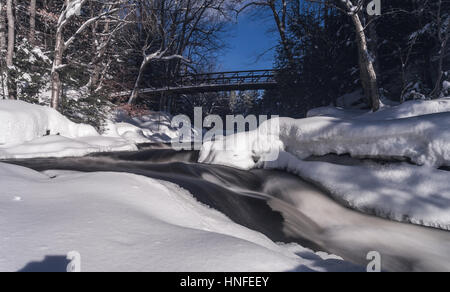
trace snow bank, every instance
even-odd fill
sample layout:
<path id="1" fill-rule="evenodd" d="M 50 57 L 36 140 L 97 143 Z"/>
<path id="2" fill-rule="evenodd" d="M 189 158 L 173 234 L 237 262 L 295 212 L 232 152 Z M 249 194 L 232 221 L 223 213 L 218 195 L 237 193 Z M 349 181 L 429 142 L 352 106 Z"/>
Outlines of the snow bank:
<path id="1" fill-rule="evenodd" d="M 450 177 L 447 172 L 436 170 L 437 166 L 450 166 L 450 99 L 443 99 L 434 101 L 410 102 L 397 107 L 388 108 L 376 113 L 367 113 L 351 118 L 342 118 L 321 116 L 297 120 L 286 118 L 271 120 L 265 123 L 279 123 L 279 133 L 272 132 L 273 127 L 263 124 L 258 131 L 224 137 L 215 141 L 205 143 L 200 154 L 199 162 L 225 165 L 245 169 L 262 167 L 286 170 L 321 185 L 337 199 L 350 207 L 369 213 L 396 220 L 445 229 L 450 229 Z M 354 157 L 365 157 L 399 159 L 408 159 L 421 167 L 408 165 L 379 167 L 357 166 L 345 166 L 316 162 L 306 162 L 301 160 L 313 156 L 323 156 L 328 154 L 349 154 Z M 275 152 L 280 152 L 273 160 Z M 230 148 L 238 141 L 238 145 Z M 266 153 L 272 154 L 269 158 Z"/>
<path id="2" fill-rule="evenodd" d="M 70 138 L 76 138 L 90 136 L 99 136 L 97 132 L 92 126 L 81 124 L 75 124 L 53 109 L 20 101 L 0 100 L 0 144 L 9 145 L 20 144 L 47 135 L 61 135 Z"/>
<path id="3" fill-rule="evenodd" d="M 25 168 L 0 163 L 0 235 L 0 271 L 41 270 L 51 255 L 64 259 L 68 252 L 76 251 L 81 254 L 81 271 L 340 271 L 355 268 L 336 257 L 309 251 L 297 245 L 277 245 L 263 235 L 236 224 L 220 213 L 196 201 L 188 192 L 173 184 L 134 175 L 114 173 L 83 173 L 50 171 L 42 174 Z"/>
<path id="4" fill-rule="evenodd" d="M 111 137 L 121 137 L 131 142 L 138 143 L 169 143 L 174 139 L 180 136 L 180 129 L 171 126 L 172 118 L 168 113 L 156 112 L 138 117 L 131 117 L 123 111 L 118 111 L 113 119 L 115 121 L 110 121 L 107 123 L 106 130 L 104 135 Z"/>
<path id="5" fill-rule="evenodd" d="M 327 190 L 332 197 L 346 206 L 363 212 L 392 220 L 448 230 L 450 230 L 450 173 L 432 168 L 415 166 L 407 164 L 393 165 L 381 165 L 373 163 L 364 163 L 360 165 L 339 165 L 328 163 L 303 161 L 286 152 L 280 154 L 278 161 L 265 162 L 259 166 L 268 169 L 274 169 L 285 170 L 306 179 Z"/>
<path id="6" fill-rule="evenodd" d="M 409 159 L 416 164 L 437 167 L 450 165 L 450 111 L 450 99 L 420 103 L 409 103 L 382 111 L 353 118 L 315 117 L 296 120 L 289 118 L 282 118 L 270 120 L 260 126 L 259 134 L 248 134 L 246 139 L 238 139 L 241 143 L 236 147 L 225 147 L 221 146 L 236 140 L 236 136 L 228 136 L 218 141 L 205 143 L 200 156 L 200 162 L 221 164 L 248 169 L 253 168 L 257 162 L 267 160 L 260 149 L 267 151 L 272 147 L 272 151 L 286 151 L 301 159 L 313 156 L 321 156 L 332 153 L 337 154 L 349 154 L 355 157 L 390 158 Z M 273 127 L 274 122 L 280 127 Z M 261 128 L 268 129 L 261 132 Z M 266 141 L 273 141 L 269 145 Z"/>
<path id="7" fill-rule="evenodd" d="M 313 109 L 308 112 L 308 117 L 312 117 L 325 116 L 339 118 L 363 120 L 388 120 L 405 118 L 426 115 L 446 112 L 450 112 L 450 98 L 442 98 L 444 99 L 432 100 L 425 100 L 409 101 L 397 106 L 392 106 L 390 107 L 386 106 L 382 107 L 379 111 L 374 113 L 361 110 L 339 108 L 328 106 L 330 107 L 322 107 Z"/>
<path id="8" fill-rule="evenodd" d="M 92 126 L 74 123 L 53 109 L 20 101 L 0 100 L 0 159 L 46 157 L 81 156 L 95 152 L 126 151 L 133 151 L 137 150 L 136 144 L 147 143 L 169 143 L 181 134 L 179 129 L 171 126 L 172 117 L 164 113 L 153 113 L 140 117 L 133 118 L 124 112 L 119 111 L 113 115 L 112 120 L 107 122 L 105 133 L 101 136 Z"/>
<path id="9" fill-rule="evenodd" d="M 102 137 L 92 126 L 81 124 L 77 124 L 72 122 L 55 110 L 43 106 L 35 105 L 20 101 L 0 100 L 0 159 L 12 159 L 45 157 L 83 156 L 95 152 L 126 151 L 137 151 L 136 142 L 121 138 L 120 136 L 114 137 Z"/>
<path id="10" fill-rule="evenodd" d="M 93 153 L 100 152 L 127 151 L 137 151 L 137 146 L 121 138 L 109 138 L 100 136 L 88 137 L 83 137 L 76 139 L 72 139 L 61 136 L 45 136 L 23 144 L 7 148 L 0 147 L 0 158 L 5 159 L 24 159 L 40 157 L 78 157 Z"/>

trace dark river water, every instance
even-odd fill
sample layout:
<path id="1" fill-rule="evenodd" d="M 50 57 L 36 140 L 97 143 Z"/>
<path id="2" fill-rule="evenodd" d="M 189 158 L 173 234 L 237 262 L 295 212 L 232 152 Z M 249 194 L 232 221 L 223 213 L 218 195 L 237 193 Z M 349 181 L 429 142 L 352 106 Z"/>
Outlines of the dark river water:
<path id="1" fill-rule="evenodd" d="M 235 222 L 264 234 L 276 242 L 295 242 L 311 249 L 335 254 L 359 266 L 365 267 L 369 261 L 365 258 L 370 251 L 380 252 L 383 271 L 450 271 L 450 232 L 395 222 L 362 214 L 344 207 L 334 201 L 323 191 L 295 176 L 283 172 L 264 170 L 243 171 L 221 166 L 206 165 L 197 163 L 198 152 L 178 152 L 168 149 L 150 149 L 145 147 L 137 152 L 96 154 L 81 158 L 60 158 L 17 160 L 8 162 L 31 168 L 38 171 L 53 170 L 69 170 L 87 172 L 107 171 L 132 173 L 175 183 L 192 193 L 199 201 L 222 212 Z"/>

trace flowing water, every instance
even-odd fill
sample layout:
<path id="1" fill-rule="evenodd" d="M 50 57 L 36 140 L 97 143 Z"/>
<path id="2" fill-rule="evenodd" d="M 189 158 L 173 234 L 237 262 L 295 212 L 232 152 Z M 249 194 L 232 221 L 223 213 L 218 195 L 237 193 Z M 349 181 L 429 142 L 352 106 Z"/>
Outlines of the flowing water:
<path id="1" fill-rule="evenodd" d="M 189 191 L 201 202 L 222 212 L 235 222 L 264 234 L 276 242 L 297 243 L 314 250 L 336 254 L 357 265 L 366 266 L 368 262 L 366 258 L 369 251 L 378 251 L 381 255 L 383 271 L 450 271 L 450 232 L 395 222 L 363 214 L 346 208 L 335 202 L 323 191 L 297 177 L 284 172 L 264 170 L 243 171 L 221 166 L 206 165 L 197 163 L 198 152 L 177 152 L 161 147 L 161 149 L 145 149 L 132 153 L 115 153 L 97 154 L 82 158 L 35 159 L 7 161 L 40 171 L 49 170 L 67 170 L 87 172 L 108 171 L 132 173 L 175 183 Z"/>

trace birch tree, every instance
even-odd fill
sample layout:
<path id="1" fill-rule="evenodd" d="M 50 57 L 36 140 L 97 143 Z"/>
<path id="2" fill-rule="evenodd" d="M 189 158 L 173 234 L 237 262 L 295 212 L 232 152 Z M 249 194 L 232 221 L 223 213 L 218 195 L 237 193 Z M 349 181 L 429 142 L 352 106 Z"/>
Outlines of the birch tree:
<path id="1" fill-rule="evenodd" d="M 66 40 L 64 37 L 65 28 L 80 11 L 83 6 L 89 0 L 65 0 L 62 11 L 58 20 L 55 38 L 54 58 L 51 73 L 51 107 L 55 109 L 59 109 L 62 95 L 62 86 L 60 74 L 60 70 L 67 66 L 67 64 L 63 64 L 64 54 L 67 49 L 73 44 L 77 37 L 98 20 L 109 16 L 119 10 L 119 8 L 114 8 L 111 4 L 103 6 L 99 13 L 99 14 L 83 22 L 73 34 Z M 121 1 L 117 1 L 112 4 L 119 6 L 124 3 Z"/>
<path id="2" fill-rule="evenodd" d="M 105 78 L 114 60 L 108 54 L 108 50 L 126 25 L 132 23 L 128 18 L 135 12 L 135 6 L 128 6 L 127 12 L 123 11 L 119 18 L 117 17 L 108 17 L 100 26 L 100 22 L 96 22 L 92 27 L 92 56 L 93 56 L 88 65 L 90 72 L 89 81 L 86 86 L 90 89 L 92 93 L 96 93 L 103 89 Z M 94 15 L 90 16 L 94 18 Z"/>
<path id="3" fill-rule="evenodd" d="M 5 99 L 9 97 L 7 80 L 8 78 L 6 64 L 6 29 L 5 10 L 6 6 L 4 0 L 0 0 L 0 87 L 1 91 L 0 94 L 0 98 Z"/>
<path id="4" fill-rule="evenodd" d="M 435 17 L 436 21 L 437 40 L 440 45 L 438 54 L 437 71 L 437 76 L 435 85 L 432 93 L 430 94 L 434 98 L 439 98 L 442 88 L 443 78 L 444 74 L 443 69 L 444 59 L 447 53 L 447 49 L 450 32 L 450 14 L 444 14 L 443 7 L 443 1 L 439 0 L 437 4 L 438 5 L 437 10 Z"/>
<path id="5" fill-rule="evenodd" d="M 11 80 L 9 71 L 13 68 L 14 49 L 15 39 L 15 21 L 13 9 L 13 0 L 7 0 L 6 7 L 8 26 L 8 40 L 7 44 L 6 63 L 6 84 L 8 96 L 9 99 L 15 99 L 15 94 L 10 87 L 15 80 Z"/>
<path id="6" fill-rule="evenodd" d="M 7 0 L 7 7 L 8 31 L 8 46 L 7 50 L 6 63 L 8 67 L 12 67 L 13 65 L 14 48 L 15 38 L 15 21 L 13 11 L 13 0 Z"/>
<path id="7" fill-rule="evenodd" d="M 29 36 L 28 36 L 31 46 L 34 46 L 35 44 L 36 23 L 36 0 L 30 0 L 29 13 Z"/>
<path id="8" fill-rule="evenodd" d="M 377 81 L 377 75 L 374 67 L 374 63 L 369 51 L 365 28 L 363 25 L 359 14 L 363 9 L 364 0 L 357 0 L 357 2 L 350 0 L 337 0 L 342 2 L 347 13 L 351 18 L 356 30 L 356 41 L 358 46 L 359 56 L 359 63 L 361 80 L 366 98 L 370 101 L 371 105 L 373 111 L 377 111 L 380 107 L 380 99 Z"/>

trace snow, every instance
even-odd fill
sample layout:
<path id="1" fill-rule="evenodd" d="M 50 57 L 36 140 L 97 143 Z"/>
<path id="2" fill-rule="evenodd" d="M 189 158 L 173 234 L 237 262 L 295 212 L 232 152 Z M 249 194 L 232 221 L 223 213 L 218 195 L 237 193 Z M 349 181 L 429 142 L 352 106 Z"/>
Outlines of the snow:
<path id="1" fill-rule="evenodd" d="M 324 188 L 334 197 L 346 205 L 361 211 L 395 220 L 444 229 L 450 229 L 450 192 L 450 177 L 447 172 L 435 168 L 450 165 L 450 99 L 446 98 L 438 100 L 409 102 L 395 107 L 386 107 L 375 113 L 355 113 L 339 109 L 331 110 L 318 109 L 313 115 L 318 114 L 323 115 L 297 120 L 286 118 L 273 119 L 265 122 L 271 124 L 279 124 L 279 133 L 273 132 L 273 127 L 263 124 L 257 132 L 241 133 L 205 143 L 200 154 L 199 162 L 224 165 L 244 169 L 249 169 L 262 167 L 286 170 L 307 179 Z M 307 162 L 303 160 L 313 156 L 324 156 L 328 154 L 348 154 L 357 158 L 367 158 L 409 160 L 419 166 L 401 164 L 382 166 L 359 166 L 337 165 L 318 162 Z M 272 155 L 276 152 L 280 153 L 276 158 Z"/>
<path id="2" fill-rule="evenodd" d="M 427 100 L 407 101 L 400 106 L 384 107 L 375 113 L 356 109 L 347 109 L 343 107 L 322 107 L 313 109 L 308 112 L 307 117 L 313 117 L 324 116 L 340 118 L 364 120 L 388 120 L 405 118 L 426 115 L 446 112 L 450 112 L 450 98 L 442 98 L 444 99 L 432 100 Z"/>
<path id="3" fill-rule="evenodd" d="M 134 151 L 138 150 L 136 146 L 123 139 L 117 138 L 110 138 L 99 136 L 87 137 L 83 137 L 76 139 L 72 139 L 62 136 L 45 136 L 22 144 L 7 148 L 0 147 L 0 157 L 3 159 L 23 159 L 41 157 L 73 157 L 84 156 L 91 153 L 100 152 L 127 151 Z"/>
<path id="4" fill-rule="evenodd" d="M 58 134 L 70 138 L 76 138 L 90 136 L 98 136 L 97 131 L 91 126 L 73 123 L 55 110 L 50 108 L 30 104 L 22 101 L 0 100 L 0 144 L 9 145 L 20 144 L 48 134 L 54 135 Z"/>
<path id="5" fill-rule="evenodd" d="M 48 107 L 30 104 L 22 101 L 0 100 L 0 159 L 47 157 L 83 156 L 94 152 L 135 151 L 139 148 L 135 144 L 146 143 L 169 143 L 181 135 L 180 129 L 171 125 L 172 117 L 166 113 L 154 112 L 138 117 L 131 117 L 123 111 L 118 111 L 111 116 L 111 120 L 107 121 L 105 132 L 101 135 L 91 126 L 83 124 L 77 124 L 72 122 L 55 110 Z M 82 94 L 81 90 L 78 94 Z"/>
<path id="6" fill-rule="evenodd" d="M 228 136 L 218 141 L 204 143 L 200 158 L 200 162 L 220 164 L 248 169 L 253 168 L 259 160 L 265 161 L 265 152 L 286 151 L 301 159 L 329 154 L 349 154 L 354 157 L 366 157 L 386 159 L 408 159 L 417 164 L 437 167 L 450 165 L 450 134 L 447 130 L 450 126 L 450 99 L 445 99 L 436 101 L 417 103 L 406 103 L 400 106 L 386 109 L 375 113 L 364 114 L 353 118 L 342 118 L 322 116 L 296 120 L 289 118 L 281 118 L 269 120 L 261 125 L 257 133 L 247 133 L 245 138 L 233 136 Z M 225 152 L 223 144 L 230 144 L 239 141 L 236 147 L 227 146 Z M 279 127 L 272 125 L 279 123 Z"/>
<path id="7" fill-rule="evenodd" d="M 444 81 L 443 84 L 443 91 L 446 92 L 450 90 L 450 81 Z"/>
<path id="8" fill-rule="evenodd" d="M 66 9 L 65 14 L 66 19 L 68 19 L 75 15 L 80 15 L 80 13 L 82 5 L 83 5 L 82 0 L 75 0 L 71 2 L 70 3 Z"/>
<path id="9" fill-rule="evenodd" d="M 72 122 L 55 110 L 47 107 L 27 103 L 22 101 L 0 100 L 0 159 L 44 157 L 55 157 L 82 156 L 96 152 L 127 151 L 136 151 L 138 143 L 168 143 L 180 135 L 180 130 L 171 126 L 171 116 L 164 113 L 155 113 L 133 118 L 121 112 L 115 114 L 112 121 L 107 122 L 105 134 L 101 135 L 91 126 L 83 124 L 77 124 Z"/>
<path id="10" fill-rule="evenodd" d="M 124 151 L 132 151 L 137 150 L 136 144 L 119 137 L 103 137 L 91 126 L 83 124 L 77 124 L 72 122 L 55 110 L 44 106 L 35 105 L 20 101 L 4 100 L 0 100 L 0 158 L 4 159 L 19 158 L 47 157 L 80 156 L 95 152 Z"/>
<path id="11" fill-rule="evenodd" d="M 137 117 L 130 117 L 126 112 L 118 110 L 114 115 L 112 121 L 108 121 L 104 135 L 110 137 L 120 137 L 134 143 L 169 143 L 182 135 L 180 129 L 172 126 L 172 116 L 163 112 L 154 112 Z"/>
<path id="12" fill-rule="evenodd" d="M 367 113 L 367 111 L 356 109 L 345 109 L 340 107 L 328 106 L 326 107 L 321 107 L 313 109 L 309 111 L 308 110 L 307 116 L 308 118 L 324 116 L 327 117 L 332 117 L 346 119 L 351 119 L 362 115 L 366 113 Z"/>
<path id="13" fill-rule="evenodd" d="M 366 163 L 359 165 L 338 165 L 330 163 L 305 161 L 300 160 L 289 153 L 283 152 L 277 160 L 263 163 L 261 167 L 268 169 L 282 169 L 308 180 L 328 191 L 331 196 L 344 205 L 362 212 L 401 222 L 406 222 L 424 226 L 450 230 L 450 176 L 448 172 L 426 167 L 415 166 L 404 163 L 396 165 L 391 164 L 383 165 L 372 163 Z"/>
<path id="14" fill-rule="evenodd" d="M 367 107 L 364 95 L 362 91 L 355 91 L 355 92 L 341 96 L 336 100 L 336 104 L 338 107 L 350 109 L 354 109 L 359 108 L 359 109 Z"/>
<path id="15" fill-rule="evenodd" d="M 222 214 L 198 202 L 188 192 L 173 184 L 130 174 L 108 173 L 84 173 L 57 171 L 37 172 L 26 168 L 0 163 L 0 232 L 2 236 L 0 240 L 0 271 L 16 271 L 42 268 L 52 257 L 63 261 L 69 252 L 75 251 L 81 254 L 81 271 L 344 271 L 355 267 L 334 256 L 321 253 L 316 254 L 295 244 L 284 245 L 275 243 L 263 235 L 236 224 Z"/>

